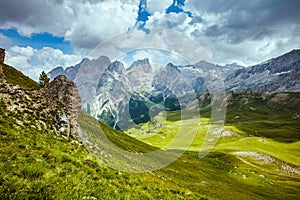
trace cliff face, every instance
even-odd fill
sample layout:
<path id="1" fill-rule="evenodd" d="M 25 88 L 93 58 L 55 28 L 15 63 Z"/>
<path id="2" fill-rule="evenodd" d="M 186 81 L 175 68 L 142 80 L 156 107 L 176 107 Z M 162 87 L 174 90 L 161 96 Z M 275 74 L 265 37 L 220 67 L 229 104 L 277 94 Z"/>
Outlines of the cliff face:
<path id="1" fill-rule="evenodd" d="M 5 50 L 1 48 L 0 49 L 0 80 L 3 79 L 4 79 L 3 69 L 2 68 L 1 64 L 4 63 L 5 55 Z"/>
<path id="2" fill-rule="evenodd" d="M 2 66 L 0 64 L 0 80 L 5 78 L 4 77 Z"/>
<path id="3" fill-rule="evenodd" d="M 66 76 L 60 75 L 47 85 L 46 89 L 47 95 L 47 100 L 50 110 L 57 110 L 55 118 L 60 127 L 60 132 L 64 132 L 68 135 L 72 136 L 74 138 L 79 139 L 78 135 L 79 129 L 79 124 L 77 123 L 77 119 L 78 113 L 81 108 L 81 99 L 77 88 L 75 83 L 68 80 Z"/>
<path id="4" fill-rule="evenodd" d="M 5 57 L 5 49 L 0 48 L 0 64 L 3 63 L 4 63 Z"/>

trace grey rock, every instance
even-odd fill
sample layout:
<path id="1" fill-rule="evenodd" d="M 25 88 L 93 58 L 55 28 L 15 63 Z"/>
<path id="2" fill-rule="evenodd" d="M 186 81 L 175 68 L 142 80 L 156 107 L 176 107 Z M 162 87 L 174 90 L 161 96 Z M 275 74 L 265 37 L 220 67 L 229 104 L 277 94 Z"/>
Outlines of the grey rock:
<path id="1" fill-rule="evenodd" d="M 0 49 L 0 63 L 4 63 L 5 59 L 5 49 L 1 48 Z"/>

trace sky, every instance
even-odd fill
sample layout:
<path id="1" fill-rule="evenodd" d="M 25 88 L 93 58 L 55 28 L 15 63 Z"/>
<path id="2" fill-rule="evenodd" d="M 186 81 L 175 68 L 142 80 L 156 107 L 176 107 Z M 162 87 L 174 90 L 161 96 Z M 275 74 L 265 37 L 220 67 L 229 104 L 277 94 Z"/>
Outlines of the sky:
<path id="1" fill-rule="evenodd" d="M 0 0 L 0 47 L 6 48 L 6 63 L 15 67 L 36 80 L 42 70 L 47 72 L 58 66 L 67 67 L 77 64 L 102 42 L 114 36 L 135 30 L 148 34 L 151 28 L 161 28 L 175 31 L 192 40 L 203 48 L 214 63 L 219 64 L 238 63 L 244 66 L 249 66 L 262 62 L 300 47 L 300 0 L 254 0 L 250 1 L 242 0 L 79 0 L 75 1 L 67 0 Z M 130 57 L 143 59 L 137 55 L 147 57 L 156 57 L 152 51 L 143 50 Z M 173 44 L 172 48 L 179 48 L 185 40 L 178 38 L 177 46 Z M 163 42 L 169 38 L 157 38 L 166 45 L 171 45 Z M 192 46 L 188 53 L 193 54 Z"/>

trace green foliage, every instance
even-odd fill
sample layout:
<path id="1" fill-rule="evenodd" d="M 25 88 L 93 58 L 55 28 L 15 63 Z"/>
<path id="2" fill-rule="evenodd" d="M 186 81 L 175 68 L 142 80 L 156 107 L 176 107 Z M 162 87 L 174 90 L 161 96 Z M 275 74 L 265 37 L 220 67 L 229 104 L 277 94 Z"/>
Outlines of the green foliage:
<path id="1" fill-rule="evenodd" d="M 6 79 L 6 81 L 10 84 L 14 85 L 18 85 L 22 88 L 28 90 L 36 90 L 40 88 L 39 84 L 33 80 L 26 76 L 21 72 L 10 66 L 5 64 L 0 64 L 2 66 L 4 75 L 5 75 Z"/>
<path id="2" fill-rule="evenodd" d="M 49 83 L 50 79 L 43 70 L 39 77 L 39 82 L 42 87 L 44 87 Z"/>

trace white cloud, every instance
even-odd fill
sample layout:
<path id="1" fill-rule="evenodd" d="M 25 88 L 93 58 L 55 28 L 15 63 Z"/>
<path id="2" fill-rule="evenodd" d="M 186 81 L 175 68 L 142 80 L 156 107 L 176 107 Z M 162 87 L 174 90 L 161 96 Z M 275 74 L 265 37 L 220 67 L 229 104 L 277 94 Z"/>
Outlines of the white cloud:
<path id="1" fill-rule="evenodd" d="M 151 16 L 150 16 L 148 21 L 146 25 L 146 27 L 154 27 L 167 28 L 175 30 L 180 30 L 188 25 L 188 24 L 192 19 L 189 17 L 184 13 L 170 13 L 168 14 L 160 12 L 156 12 Z"/>
<path id="2" fill-rule="evenodd" d="M 68 1 L 70 0 L 44 1 L 37 0 L 27 1 L 10 0 L 1 3 L 0 12 L 0 28 L 7 29 L 12 28 L 16 28 L 21 35 L 28 37 L 35 33 L 42 33 L 47 32 L 55 36 L 63 37 L 71 42 L 74 48 L 93 48 L 95 45 L 103 40 L 116 34 L 124 32 L 133 27 L 136 21 L 138 9 L 138 0 L 104 0 L 100 1 L 90 0 Z"/>
<path id="3" fill-rule="evenodd" d="M 172 4 L 173 0 L 148 0 L 147 3 L 147 7 L 150 13 L 161 12 L 163 12 L 165 10 Z"/>
<path id="4" fill-rule="evenodd" d="M 38 80 L 40 74 L 43 70 L 47 72 L 56 67 L 59 66 L 65 67 L 72 66 L 79 63 L 81 61 L 82 57 L 78 55 L 74 55 L 64 54 L 61 50 L 45 47 L 39 50 L 33 48 L 29 46 L 25 47 L 14 46 L 7 50 L 6 58 L 5 62 L 10 65 L 20 70 L 25 74 L 29 76 L 35 80 Z"/>
<path id="5" fill-rule="evenodd" d="M 136 21 L 137 16 L 138 8 L 137 4 L 124 3 L 121 1 L 116 1 L 108 0 L 101 3 L 90 5 L 92 4 L 85 4 L 80 7 L 77 15 L 77 19 L 70 27 L 70 29 L 66 32 L 65 37 L 68 40 L 76 47 L 82 48 L 86 48 L 95 47 L 98 43 L 115 35 L 121 33 L 126 32 L 129 28 L 133 27 Z"/>

